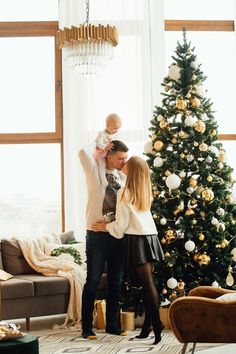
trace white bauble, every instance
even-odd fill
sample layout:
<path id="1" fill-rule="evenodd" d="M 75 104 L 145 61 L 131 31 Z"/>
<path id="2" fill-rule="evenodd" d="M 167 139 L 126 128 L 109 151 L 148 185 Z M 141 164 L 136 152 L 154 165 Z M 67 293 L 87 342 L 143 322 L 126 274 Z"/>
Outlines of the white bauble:
<path id="1" fill-rule="evenodd" d="M 157 119 L 160 123 L 163 119 L 164 121 L 164 116 L 160 115 L 158 115 L 157 118 Z"/>
<path id="2" fill-rule="evenodd" d="M 206 113 L 202 113 L 200 116 L 201 120 L 204 121 L 208 120 L 208 117 Z"/>
<path id="3" fill-rule="evenodd" d="M 147 154 L 154 154 L 153 147 L 153 146 L 152 142 L 147 142 L 144 146 L 144 153 Z"/>
<path id="4" fill-rule="evenodd" d="M 232 272 L 229 272 L 226 278 L 226 284 L 231 287 L 234 283 L 234 279 L 231 273 Z"/>
<path id="5" fill-rule="evenodd" d="M 217 225 L 216 223 L 216 228 L 218 232 L 221 231 L 225 231 L 225 224 L 221 222 L 220 221 Z"/>
<path id="6" fill-rule="evenodd" d="M 177 280 L 176 279 L 172 277 L 173 278 L 169 278 L 167 282 L 167 286 L 171 289 L 173 289 L 177 287 Z"/>
<path id="7" fill-rule="evenodd" d="M 203 96 L 204 96 L 204 95 L 206 91 L 203 85 L 201 84 L 199 84 L 195 86 L 195 90 L 198 95 Z"/>
<path id="8" fill-rule="evenodd" d="M 179 177 L 181 178 L 185 178 L 186 177 L 186 173 L 183 169 L 181 172 L 180 170 Z"/>
<path id="9" fill-rule="evenodd" d="M 214 154 L 217 156 L 215 157 L 219 157 L 219 151 L 217 147 L 213 145 L 211 146 L 209 146 L 208 150 Z"/>
<path id="10" fill-rule="evenodd" d="M 192 115 L 188 116 L 187 116 L 184 121 L 184 123 L 187 127 L 188 126 L 192 127 L 197 120 L 198 120 L 196 116 L 190 116 Z"/>
<path id="11" fill-rule="evenodd" d="M 231 252 L 232 258 L 235 263 L 236 261 L 236 248 L 233 248 Z"/>
<path id="12" fill-rule="evenodd" d="M 217 218 L 213 217 L 211 221 L 212 226 L 213 225 L 217 225 L 219 222 Z"/>
<path id="13" fill-rule="evenodd" d="M 198 63 L 196 61 L 192 61 L 190 65 L 190 67 L 196 70 L 198 67 Z"/>
<path id="14" fill-rule="evenodd" d="M 211 163 L 212 161 L 212 157 L 211 156 L 207 156 L 205 160 L 207 163 Z"/>
<path id="15" fill-rule="evenodd" d="M 181 184 L 181 180 L 178 175 L 174 174 L 172 174 L 167 177 L 165 182 L 168 188 L 171 189 L 175 189 L 179 188 L 180 184 Z"/>
<path id="16" fill-rule="evenodd" d="M 188 194 L 192 194 L 194 192 L 194 188 L 192 187 L 188 187 L 186 190 Z"/>
<path id="17" fill-rule="evenodd" d="M 190 162 L 194 160 L 194 156 L 190 154 L 185 156 L 187 157 L 186 158 L 188 162 Z"/>
<path id="18" fill-rule="evenodd" d="M 156 167 L 161 167 L 163 165 L 164 161 L 161 157 L 160 158 L 159 156 L 155 158 L 153 162 L 153 165 Z"/>
<path id="19" fill-rule="evenodd" d="M 219 162 L 218 166 L 220 170 L 221 169 L 224 167 L 224 166 L 222 162 Z"/>
<path id="20" fill-rule="evenodd" d="M 162 225 L 166 225 L 167 221 L 166 218 L 162 217 L 160 220 L 160 224 Z"/>
<path id="21" fill-rule="evenodd" d="M 216 211 L 216 214 L 220 216 L 224 216 L 225 212 L 226 211 L 222 208 L 218 208 Z"/>
<path id="22" fill-rule="evenodd" d="M 179 66 L 175 64 L 174 64 L 169 67 L 168 76 L 173 80 L 179 80 L 181 77 L 181 70 Z"/>
<path id="23" fill-rule="evenodd" d="M 219 283 L 217 281 L 213 281 L 215 282 L 212 282 L 212 287 L 216 288 L 219 287 Z"/>
<path id="24" fill-rule="evenodd" d="M 188 240 L 185 244 L 185 248 L 188 252 L 192 252 L 195 248 L 195 244 L 192 240 Z"/>

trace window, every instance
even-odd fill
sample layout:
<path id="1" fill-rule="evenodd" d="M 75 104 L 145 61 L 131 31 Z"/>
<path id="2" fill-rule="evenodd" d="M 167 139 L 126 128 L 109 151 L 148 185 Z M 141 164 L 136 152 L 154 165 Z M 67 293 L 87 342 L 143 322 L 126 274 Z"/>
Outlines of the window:
<path id="1" fill-rule="evenodd" d="M 0 48 L 1 52 L 0 65 L 1 82 L 0 87 L 1 100 L 0 115 L 0 162 L 1 166 L 0 183 L 0 237 L 5 237 L 21 235 L 37 236 L 54 231 L 59 232 L 63 229 L 64 221 L 63 188 L 62 120 L 61 65 L 61 52 L 56 49 L 55 38 L 59 23 L 51 21 L 41 22 L 0 22 Z"/>

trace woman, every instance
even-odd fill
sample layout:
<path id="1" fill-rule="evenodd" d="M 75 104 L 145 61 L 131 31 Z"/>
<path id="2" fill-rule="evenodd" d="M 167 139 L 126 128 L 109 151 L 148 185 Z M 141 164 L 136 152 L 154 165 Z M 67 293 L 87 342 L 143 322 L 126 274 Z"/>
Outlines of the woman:
<path id="1" fill-rule="evenodd" d="M 127 177 L 125 187 L 119 190 L 117 195 L 116 220 L 107 224 L 104 220 L 100 220 L 92 226 L 93 231 L 102 231 L 107 230 L 113 236 L 119 239 L 124 237 L 125 249 L 125 258 L 124 265 L 127 270 L 135 270 L 143 290 L 143 297 L 145 314 L 145 318 L 140 335 L 135 338 L 147 338 L 153 328 L 155 339 L 154 344 L 161 342 L 161 333 L 164 328 L 164 326 L 160 320 L 159 307 L 159 300 L 157 291 L 153 279 L 152 271 L 153 267 L 153 262 L 163 260 L 164 258 L 163 252 L 157 236 L 157 230 L 150 211 L 151 201 L 151 184 L 149 167 L 145 160 L 141 157 L 133 156 L 128 161 L 123 170 Z"/>

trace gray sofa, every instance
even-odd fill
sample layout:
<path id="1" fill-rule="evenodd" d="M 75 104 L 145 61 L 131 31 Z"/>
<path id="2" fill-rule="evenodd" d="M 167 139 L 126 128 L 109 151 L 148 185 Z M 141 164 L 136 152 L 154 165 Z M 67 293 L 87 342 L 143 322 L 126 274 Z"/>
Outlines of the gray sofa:
<path id="1" fill-rule="evenodd" d="M 29 266 L 24 257 L 17 241 L 12 239 L 2 239 L 0 243 L 1 247 L 0 268 L 13 275 L 14 277 L 5 281 L 0 281 L 0 319 L 5 320 L 26 318 L 26 329 L 30 330 L 30 318 L 33 317 L 45 316 L 59 314 L 63 314 L 67 312 L 70 290 L 69 282 L 66 278 L 58 277 L 47 277 L 37 272 Z M 104 273 L 98 289 L 96 299 L 104 299 L 106 295 L 106 275 Z"/>

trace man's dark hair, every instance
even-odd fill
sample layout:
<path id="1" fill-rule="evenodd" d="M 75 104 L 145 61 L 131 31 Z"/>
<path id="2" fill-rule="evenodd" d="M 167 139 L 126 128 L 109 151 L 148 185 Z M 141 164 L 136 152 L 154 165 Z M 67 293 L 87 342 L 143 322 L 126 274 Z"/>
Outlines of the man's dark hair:
<path id="1" fill-rule="evenodd" d="M 112 149 L 108 151 L 109 156 L 110 155 L 119 151 L 120 152 L 128 152 L 129 148 L 121 141 L 117 140 L 114 140 L 111 142 L 113 145 Z"/>

